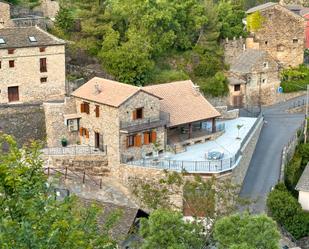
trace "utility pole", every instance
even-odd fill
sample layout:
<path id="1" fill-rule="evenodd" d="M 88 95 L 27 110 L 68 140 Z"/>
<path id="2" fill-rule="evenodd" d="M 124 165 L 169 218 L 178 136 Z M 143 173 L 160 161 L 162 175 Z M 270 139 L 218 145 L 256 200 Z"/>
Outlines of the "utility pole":
<path id="1" fill-rule="evenodd" d="M 307 135 L 308 119 L 308 112 L 309 96 L 309 85 L 307 84 L 306 102 L 306 108 L 305 121 L 304 136 L 304 142 L 306 145 L 307 141 Z"/>

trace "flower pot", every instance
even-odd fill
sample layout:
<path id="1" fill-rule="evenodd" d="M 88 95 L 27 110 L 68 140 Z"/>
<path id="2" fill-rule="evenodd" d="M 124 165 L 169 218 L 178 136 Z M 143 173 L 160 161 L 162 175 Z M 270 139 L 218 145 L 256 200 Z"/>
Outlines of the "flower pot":
<path id="1" fill-rule="evenodd" d="M 62 139 L 61 142 L 62 146 L 65 147 L 68 145 L 68 141 L 66 139 Z"/>

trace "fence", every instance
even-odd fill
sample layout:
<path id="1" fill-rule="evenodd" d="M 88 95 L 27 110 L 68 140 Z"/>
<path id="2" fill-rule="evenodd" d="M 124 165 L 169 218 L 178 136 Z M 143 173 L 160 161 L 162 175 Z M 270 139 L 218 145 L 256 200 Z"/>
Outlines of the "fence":
<path id="1" fill-rule="evenodd" d="M 75 145 L 77 146 L 61 147 L 54 147 L 46 148 L 42 149 L 42 153 L 45 155 L 106 155 L 107 148 L 106 145 L 104 147 L 103 145 L 101 149 L 95 147 L 89 146 L 81 146 Z"/>
<path id="2" fill-rule="evenodd" d="M 184 171 L 190 173 L 219 173 L 231 170 L 236 166 L 236 164 L 241 157 L 241 152 L 243 148 L 249 140 L 253 132 L 259 123 L 263 120 L 263 116 L 260 114 L 248 133 L 243 140 L 239 149 L 234 156 L 217 160 L 194 161 L 190 161 L 170 160 L 163 157 L 153 158 L 145 158 L 138 160 L 134 160 L 130 161 L 126 159 L 130 158 L 122 154 L 122 162 L 129 165 L 136 166 L 140 166 L 150 168 L 156 168 L 177 171 L 181 172 Z"/>
<path id="3" fill-rule="evenodd" d="M 82 181 L 83 184 L 87 183 L 87 182 L 94 185 L 100 187 L 98 188 L 102 189 L 102 179 L 96 179 L 89 175 L 84 171 L 81 175 L 74 171 L 69 170 L 66 166 L 66 168 L 56 168 L 46 167 L 48 168 L 44 168 L 44 173 L 48 176 L 59 174 L 59 175 L 64 176 L 64 179 L 70 179 L 74 180 L 78 179 Z"/>

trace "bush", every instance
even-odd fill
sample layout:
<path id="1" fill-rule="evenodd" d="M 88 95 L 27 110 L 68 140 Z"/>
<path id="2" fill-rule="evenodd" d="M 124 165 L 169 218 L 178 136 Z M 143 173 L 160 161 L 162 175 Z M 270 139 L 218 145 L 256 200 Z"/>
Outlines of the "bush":
<path id="1" fill-rule="evenodd" d="M 302 167 L 301 163 L 302 161 L 302 157 L 297 153 L 296 153 L 293 158 L 287 165 L 285 169 L 285 183 L 288 190 L 289 190 L 295 194 L 295 187 L 302 173 Z"/>
<path id="2" fill-rule="evenodd" d="M 201 83 L 200 80 L 197 81 L 201 87 L 201 89 L 205 94 L 209 94 L 215 97 L 222 96 L 226 95 L 228 92 L 228 82 L 226 78 L 222 72 L 218 72 L 214 77 L 206 79 L 203 79 Z"/>
<path id="3" fill-rule="evenodd" d="M 165 70 L 159 71 L 155 70 L 150 77 L 150 83 L 153 84 L 167 83 L 170 82 L 184 80 L 188 80 L 189 78 L 189 77 L 184 71 L 180 70 Z"/>
<path id="4" fill-rule="evenodd" d="M 286 69 L 281 73 L 281 85 L 283 88 L 284 92 L 293 92 L 297 91 L 306 90 L 306 87 L 309 80 L 309 70 L 307 66 L 305 65 L 300 65 L 299 67 Z"/>
<path id="5" fill-rule="evenodd" d="M 281 183 L 280 185 L 275 187 L 275 190 L 270 193 L 267 200 L 267 206 L 272 215 L 275 220 L 283 226 L 297 239 L 307 236 L 309 232 L 309 213 L 305 213 L 302 209 L 296 198 L 293 197 L 291 193 L 284 189 Z"/>

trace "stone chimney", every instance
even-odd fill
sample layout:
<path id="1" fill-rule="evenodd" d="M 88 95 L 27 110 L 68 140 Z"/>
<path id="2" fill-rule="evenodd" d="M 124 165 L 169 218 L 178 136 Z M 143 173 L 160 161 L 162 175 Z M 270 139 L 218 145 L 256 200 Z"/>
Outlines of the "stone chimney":
<path id="1" fill-rule="evenodd" d="M 94 95 L 97 95 L 101 93 L 102 91 L 101 87 L 97 84 L 95 84 L 94 89 L 95 87 L 94 91 Z"/>

